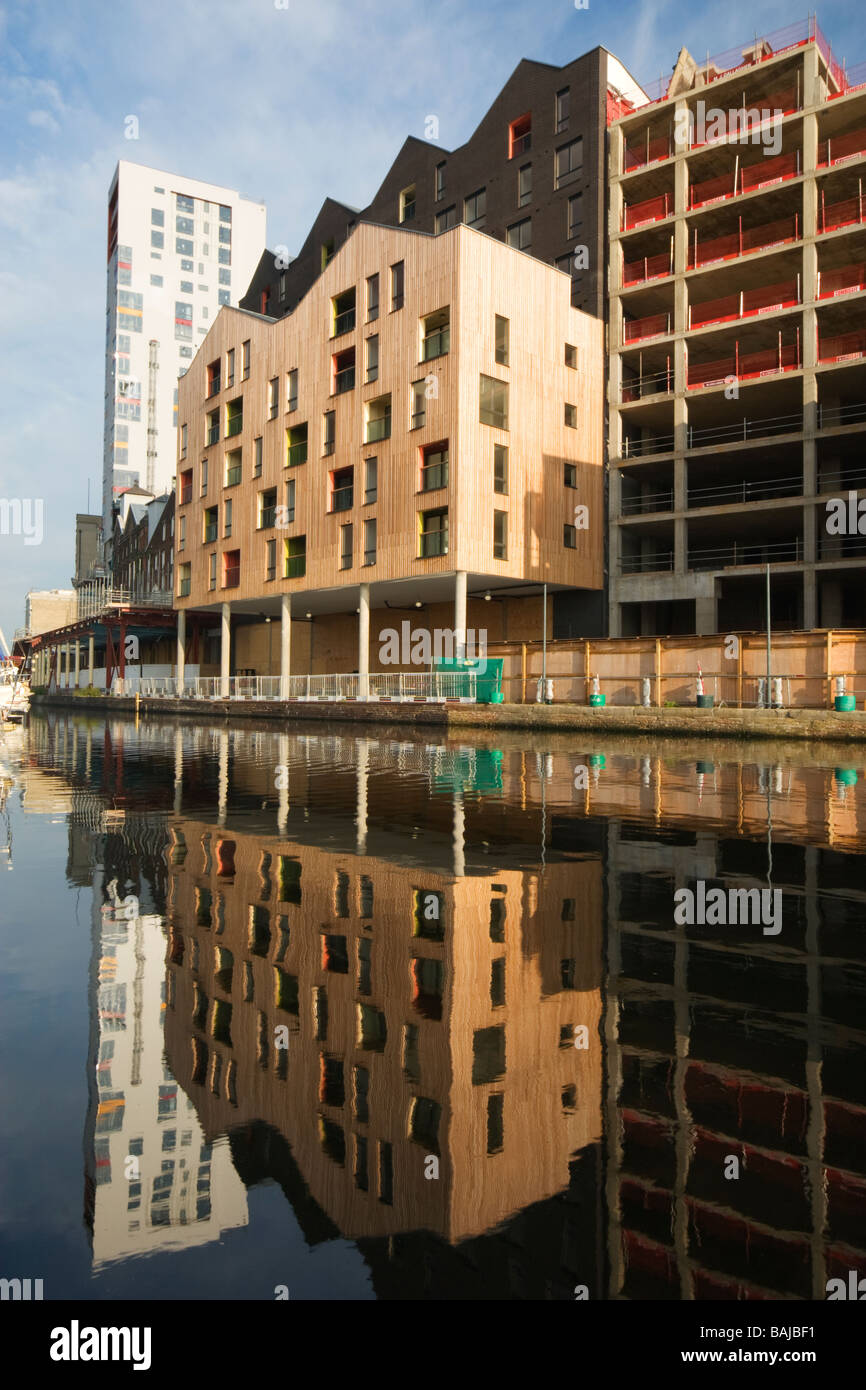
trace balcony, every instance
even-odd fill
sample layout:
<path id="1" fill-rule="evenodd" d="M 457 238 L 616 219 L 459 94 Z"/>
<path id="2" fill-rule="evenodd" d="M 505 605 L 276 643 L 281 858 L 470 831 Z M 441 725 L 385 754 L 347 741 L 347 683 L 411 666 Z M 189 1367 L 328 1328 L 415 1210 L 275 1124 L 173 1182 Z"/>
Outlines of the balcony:
<path id="1" fill-rule="evenodd" d="M 219 424 L 209 425 L 206 435 L 206 444 L 208 447 L 218 444 L 220 436 L 219 431 Z"/>
<path id="2" fill-rule="evenodd" d="M 391 418 L 389 414 L 388 416 L 376 419 L 369 420 L 367 424 L 366 438 L 365 442 L 370 443 L 380 441 L 390 437 L 391 433 Z"/>
<path id="3" fill-rule="evenodd" d="M 688 548 L 688 570 L 714 570 L 737 566 L 763 567 L 768 564 L 795 563 L 802 561 L 804 553 L 802 538 L 796 537 L 790 540 L 768 544 L 736 542 L 728 546 L 701 548 Z"/>
<path id="4" fill-rule="evenodd" d="M 647 372 L 631 377 L 625 377 L 625 366 L 620 398 L 622 404 L 642 399 L 646 396 L 658 394 L 669 394 L 674 388 L 674 370 L 669 356 L 665 366 L 654 372 Z"/>
<path id="5" fill-rule="evenodd" d="M 225 567 L 223 582 L 223 588 L 229 588 L 238 587 L 240 582 L 240 565 L 233 565 Z"/>
<path id="6" fill-rule="evenodd" d="M 637 496 L 622 499 L 621 516 L 630 516 L 651 513 L 672 511 L 674 506 L 674 496 L 672 488 L 654 492 L 644 492 Z"/>
<path id="7" fill-rule="evenodd" d="M 636 555 L 628 556 L 623 556 L 621 568 L 623 574 L 647 573 L 672 571 L 674 567 L 674 550 L 657 550 Z"/>
<path id="8" fill-rule="evenodd" d="M 276 504 L 263 506 L 261 512 L 260 529 L 272 529 L 276 524 Z"/>
<path id="9" fill-rule="evenodd" d="M 355 366 L 353 365 L 336 371 L 334 379 L 334 394 L 341 394 L 347 391 L 354 389 L 355 383 Z"/>
<path id="10" fill-rule="evenodd" d="M 661 313 L 637 319 L 624 319 L 623 326 L 623 342 L 629 343 L 666 335 L 671 332 L 671 313 Z"/>
<path id="11" fill-rule="evenodd" d="M 437 490 L 448 485 L 448 462 L 433 464 L 422 466 L 421 483 L 421 491 L 426 492 Z"/>
<path id="12" fill-rule="evenodd" d="M 332 495 L 332 512 L 343 512 L 351 509 L 354 504 L 354 491 L 353 484 L 336 488 Z"/>
<path id="13" fill-rule="evenodd" d="M 754 252 L 764 251 L 800 240 L 799 215 L 744 229 L 740 218 L 738 232 L 700 242 L 696 228 L 689 240 L 688 269 L 702 268 Z"/>
<path id="14" fill-rule="evenodd" d="M 422 361 L 428 361 L 448 354 L 450 349 L 450 326 L 446 326 L 424 337 L 422 348 Z"/>
<path id="15" fill-rule="evenodd" d="M 179 495 L 179 505 L 184 505 L 191 502 L 193 490 L 191 481 L 182 483 Z"/>
<path id="16" fill-rule="evenodd" d="M 796 497 L 802 495 L 803 487 L 802 474 L 760 480 L 744 479 L 710 487 L 688 488 L 688 508 L 697 508 L 743 504 L 783 497 Z"/>
<path id="17" fill-rule="evenodd" d="M 207 399 L 219 394 L 221 389 L 221 380 L 218 374 L 208 380 L 208 384 Z"/>

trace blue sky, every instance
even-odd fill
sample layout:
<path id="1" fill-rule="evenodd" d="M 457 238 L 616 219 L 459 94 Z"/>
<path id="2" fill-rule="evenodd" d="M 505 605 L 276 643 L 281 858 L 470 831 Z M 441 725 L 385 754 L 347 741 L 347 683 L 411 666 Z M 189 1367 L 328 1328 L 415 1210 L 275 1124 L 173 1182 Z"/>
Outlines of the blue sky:
<path id="1" fill-rule="evenodd" d="M 786 4 L 736 1 L 690 8 L 675 0 L 589 0 L 589 9 L 576 10 L 573 0 L 503 0 L 495 4 L 429 0 L 409 5 L 378 0 L 159 0 L 123 5 L 73 0 L 0 0 L 0 469 L 0 498 L 44 499 L 43 544 L 26 546 L 23 536 L 0 535 L 0 624 L 9 638 L 23 619 L 24 593 L 30 588 L 68 587 L 73 570 L 74 512 L 86 510 L 88 478 L 92 509 L 99 511 L 103 405 L 106 195 L 119 157 L 235 188 L 268 204 L 268 242 L 298 251 L 313 216 L 327 193 L 358 207 L 368 202 L 407 134 L 424 135 L 425 116 L 437 114 L 442 147 L 451 148 L 465 141 L 521 57 L 561 64 L 602 43 L 645 81 L 670 70 L 681 45 L 711 54 L 806 17 Z M 837 0 L 818 9 L 818 20 L 838 56 L 856 64 L 866 58 L 857 6 Z M 124 139 L 124 118 L 138 116 L 140 139 Z"/>

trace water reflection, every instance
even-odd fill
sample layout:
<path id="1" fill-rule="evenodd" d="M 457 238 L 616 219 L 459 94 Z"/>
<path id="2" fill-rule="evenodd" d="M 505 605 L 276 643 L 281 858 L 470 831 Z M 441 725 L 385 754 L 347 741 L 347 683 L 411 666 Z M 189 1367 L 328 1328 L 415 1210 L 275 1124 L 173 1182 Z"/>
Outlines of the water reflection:
<path id="1" fill-rule="evenodd" d="M 248 1189 L 268 1180 L 279 1184 L 310 1246 L 344 1237 L 362 1254 L 378 1297 L 521 1298 L 627 1297 L 661 1299 L 824 1298 L 827 1279 L 866 1272 L 866 1099 L 862 859 L 863 779 L 849 753 L 809 757 L 807 750 L 659 752 L 631 743 L 582 748 L 566 735 L 534 746 L 530 736 L 431 744 L 422 738 L 129 723 L 34 717 L 17 774 L 28 811 L 65 813 L 69 828 L 68 880 L 93 888 L 90 1075 L 85 1206 L 95 1265 L 210 1242 L 249 1223 Z M 782 932 L 770 937 L 750 926 L 676 925 L 673 893 L 695 883 L 782 890 Z M 225 1297 L 244 1296 L 244 1272 L 224 1260 Z"/>

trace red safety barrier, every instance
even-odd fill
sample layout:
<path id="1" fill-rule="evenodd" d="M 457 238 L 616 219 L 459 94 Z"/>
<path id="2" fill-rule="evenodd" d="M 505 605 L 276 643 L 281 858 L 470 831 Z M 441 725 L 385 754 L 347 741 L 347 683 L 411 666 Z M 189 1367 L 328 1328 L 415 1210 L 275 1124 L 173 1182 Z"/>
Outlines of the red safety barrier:
<path id="1" fill-rule="evenodd" d="M 861 155 L 866 154 L 866 129 L 854 131 L 820 142 L 818 149 L 818 166 L 830 166 Z"/>
<path id="2" fill-rule="evenodd" d="M 859 264 L 844 267 L 839 269 L 819 272 L 818 277 L 818 298 L 822 299 L 866 289 L 866 266 Z"/>
<path id="3" fill-rule="evenodd" d="M 628 285 L 666 276 L 672 273 L 671 258 L 669 253 L 663 253 L 652 257 L 645 257 L 639 260 L 624 263 L 623 270 L 623 286 Z"/>
<path id="4" fill-rule="evenodd" d="M 643 318 L 623 321 L 623 342 L 631 342 L 670 333 L 670 313 L 661 313 Z"/>
<path id="5" fill-rule="evenodd" d="M 673 210 L 673 198 L 671 194 L 665 193 L 654 198 L 625 207 L 623 215 L 623 230 L 629 230 L 645 223 L 661 220 L 670 215 Z"/>
<path id="6" fill-rule="evenodd" d="M 769 286 L 763 286 L 692 306 L 689 325 L 694 328 L 711 323 L 737 319 L 799 304 L 798 284 L 795 280 Z"/>
<path id="7" fill-rule="evenodd" d="M 862 329 L 825 338 L 819 336 L 818 349 L 818 359 L 823 362 L 835 362 L 858 358 L 866 356 L 866 330 Z"/>
<path id="8" fill-rule="evenodd" d="M 769 249 L 775 246 L 789 243 L 799 239 L 799 228 L 798 215 L 785 219 L 743 230 L 742 225 L 738 231 L 725 236 L 717 237 L 704 242 L 698 241 L 696 231 L 689 243 L 688 269 L 693 269 L 724 260 L 731 259 L 750 252 Z"/>
<path id="9" fill-rule="evenodd" d="M 797 176 L 800 171 L 799 150 L 788 154 L 780 155 L 770 159 L 763 159 L 740 169 L 740 191 L 746 193 Z"/>
<path id="10" fill-rule="evenodd" d="M 821 232 L 829 232 L 848 225 L 863 223 L 866 219 L 866 198 L 862 195 L 825 206 L 823 189 L 821 195 L 820 226 Z"/>
<path id="11" fill-rule="evenodd" d="M 709 363 L 687 364 L 687 388 L 723 383 L 729 378 L 740 380 L 773 374 L 797 368 L 800 364 L 799 342 L 786 346 L 778 345 L 772 348 L 741 354 L 737 342 L 734 354 Z"/>
<path id="12" fill-rule="evenodd" d="M 633 169 L 646 166 L 652 163 L 669 158 L 673 154 L 670 136 L 662 136 L 652 140 L 626 146 L 624 156 L 624 168 L 627 172 Z"/>

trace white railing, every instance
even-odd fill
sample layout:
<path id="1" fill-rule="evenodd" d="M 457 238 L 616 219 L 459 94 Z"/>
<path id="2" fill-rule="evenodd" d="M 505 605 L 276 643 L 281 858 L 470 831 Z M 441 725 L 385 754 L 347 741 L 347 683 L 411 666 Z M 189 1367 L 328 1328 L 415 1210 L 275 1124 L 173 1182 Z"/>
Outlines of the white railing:
<path id="1" fill-rule="evenodd" d="M 475 703 L 477 691 L 476 672 L 415 672 L 371 673 L 366 678 L 356 674 L 290 675 L 286 699 L 292 701 L 371 701 L 409 702 L 416 701 L 443 702 L 456 699 Z M 281 698 L 279 676 L 237 676 L 226 679 L 219 676 L 185 677 L 183 697 L 207 700 L 277 701 Z M 177 682 L 175 676 L 153 676 L 141 678 L 140 696 L 150 698 L 177 698 Z"/>

